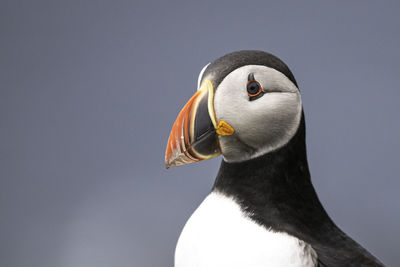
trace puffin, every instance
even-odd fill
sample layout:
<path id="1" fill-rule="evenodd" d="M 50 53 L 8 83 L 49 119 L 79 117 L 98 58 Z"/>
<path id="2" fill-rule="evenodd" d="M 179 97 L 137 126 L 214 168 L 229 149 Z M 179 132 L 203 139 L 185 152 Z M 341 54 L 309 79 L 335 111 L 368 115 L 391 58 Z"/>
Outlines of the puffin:
<path id="1" fill-rule="evenodd" d="M 312 184 L 307 158 L 305 135 L 305 120 L 300 92 L 296 80 L 288 66 L 276 56 L 263 51 L 243 50 L 227 54 L 206 65 L 200 72 L 197 91 L 181 110 L 173 125 L 168 141 L 165 156 L 166 168 L 178 166 L 209 159 L 222 155 L 222 161 L 213 186 L 209 194 L 186 222 L 176 245 L 174 261 L 175 267 L 223 267 L 308 266 L 384 266 L 381 262 L 336 226 L 323 207 Z"/>

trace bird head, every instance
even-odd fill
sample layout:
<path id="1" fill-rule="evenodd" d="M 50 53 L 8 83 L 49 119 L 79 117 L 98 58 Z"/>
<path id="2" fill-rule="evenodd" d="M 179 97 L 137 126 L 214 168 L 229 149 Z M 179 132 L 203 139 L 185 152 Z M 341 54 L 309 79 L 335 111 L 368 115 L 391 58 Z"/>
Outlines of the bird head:
<path id="1" fill-rule="evenodd" d="M 166 167 L 177 166 L 212 158 L 222 154 L 226 162 L 239 162 L 258 157 L 284 146 L 292 139 L 300 125 L 302 113 L 302 105 L 300 93 L 293 75 L 285 63 L 271 54 L 261 51 L 251 51 L 247 50 L 230 53 L 218 59 L 204 67 L 199 76 L 197 91 L 180 112 L 172 128 L 168 141 L 165 157 Z"/>

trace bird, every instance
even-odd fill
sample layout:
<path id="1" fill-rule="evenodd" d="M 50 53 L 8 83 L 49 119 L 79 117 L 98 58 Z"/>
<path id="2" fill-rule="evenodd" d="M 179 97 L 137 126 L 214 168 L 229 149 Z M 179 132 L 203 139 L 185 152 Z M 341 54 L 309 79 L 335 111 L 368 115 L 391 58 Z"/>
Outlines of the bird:
<path id="1" fill-rule="evenodd" d="M 197 91 L 181 110 L 172 127 L 165 154 L 165 163 L 167 168 L 205 160 L 222 155 L 221 164 L 211 191 L 187 221 L 180 235 L 176 246 L 174 260 L 175 267 L 207 267 L 312 266 L 384 266 L 380 261 L 341 230 L 333 221 L 323 207 L 312 184 L 307 158 L 305 134 L 305 120 L 301 96 L 295 77 L 289 68 L 282 60 L 268 52 L 256 50 L 242 50 L 229 53 L 207 64 L 200 72 Z"/>

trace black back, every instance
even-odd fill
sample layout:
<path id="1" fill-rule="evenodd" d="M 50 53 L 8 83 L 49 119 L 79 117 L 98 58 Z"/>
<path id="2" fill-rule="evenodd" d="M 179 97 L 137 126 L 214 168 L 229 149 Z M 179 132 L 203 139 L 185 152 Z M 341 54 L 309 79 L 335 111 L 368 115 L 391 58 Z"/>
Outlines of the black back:
<path id="1" fill-rule="evenodd" d="M 285 232 L 309 243 L 317 253 L 319 262 L 322 266 L 384 266 L 378 260 L 339 229 L 332 221 L 322 206 L 311 182 L 306 153 L 304 114 L 302 118 L 298 131 L 288 144 L 277 150 L 247 161 L 238 163 L 229 163 L 222 161 L 213 189 L 226 195 L 235 198 L 243 209 L 251 218 L 264 227 L 273 229 L 275 231 Z"/>

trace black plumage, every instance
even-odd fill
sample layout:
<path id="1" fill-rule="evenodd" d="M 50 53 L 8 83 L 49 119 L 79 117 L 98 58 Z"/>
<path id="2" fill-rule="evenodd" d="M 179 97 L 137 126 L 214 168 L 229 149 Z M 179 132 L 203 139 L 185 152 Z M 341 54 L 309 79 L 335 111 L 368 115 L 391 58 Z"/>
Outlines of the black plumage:
<path id="1" fill-rule="evenodd" d="M 240 205 L 243 211 L 259 224 L 275 231 L 285 232 L 309 243 L 318 254 L 318 261 L 321 266 L 384 266 L 378 260 L 338 228 L 325 211 L 318 198 L 311 181 L 307 158 L 305 139 L 305 125 L 304 112 L 301 121 L 295 136 L 284 146 L 257 158 L 237 163 L 229 163 L 222 161 L 219 172 L 212 190 L 234 198 Z M 240 51 L 229 54 L 218 59 L 209 65 L 202 77 L 210 79 L 216 89 L 225 76 L 237 68 L 247 65 L 263 65 L 278 70 L 287 77 L 297 86 L 296 80 L 288 67 L 278 58 L 268 53 L 260 51 Z"/>
<path id="2" fill-rule="evenodd" d="M 223 160 L 212 191 L 217 191 L 234 198 L 251 218 L 268 229 L 270 228 L 275 231 L 285 232 L 309 243 L 317 253 L 322 266 L 384 266 L 378 260 L 339 229 L 330 218 L 322 206 L 312 185 L 307 161 L 305 141 L 305 125 L 303 116 L 298 131 L 288 144 L 277 150 L 254 159 L 238 163 L 228 163 Z"/>
<path id="3" fill-rule="evenodd" d="M 297 86 L 297 83 L 292 73 L 286 64 L 277 57 L 269 53 L 263 51 L 251 50 L 243 50 L 230 53 L 214 61 L 208 66 L 203 75 L 202 80 L 206 79 L 206 78 L 211 80 L 215 89 L 221 82 L 229 73 L 238 68 L 247 65 L 260 65 L 269 67 L 275 69 L 283 74 L 287 77 Z"/>

